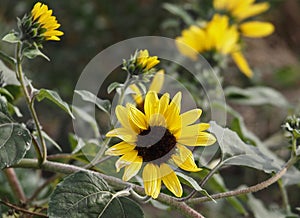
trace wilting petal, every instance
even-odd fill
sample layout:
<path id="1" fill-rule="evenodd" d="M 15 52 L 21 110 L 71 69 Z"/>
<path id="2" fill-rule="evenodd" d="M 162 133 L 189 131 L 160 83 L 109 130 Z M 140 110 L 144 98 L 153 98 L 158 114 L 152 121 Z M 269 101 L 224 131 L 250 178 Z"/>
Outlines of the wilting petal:
<path id="1" fill-rule="evenodd" d="M 159 167 L 157 165 L 150 163 L 148 163 L 144 168 L 142 178 L 143 176 L 143 181 L 144 185 L 145 193 L 155 199 L 157 198 L 160 192 L 161 186 L 161 180 L 159 171 Z"/>
<path id="2" fill-rule="evenodd" d="M 177 197 L 181 197 L 183 192 L 182 187 L 178 178 L 174 171 L 172 170 L 170 166 L 164 163 L 160 165 L 160 173 L 162 176 L 162 180 L 166 187 Z"/>
<path id="3" fill-rule="evenodd" d="M 121 168 L 122 168 L 129 165 L 134 162 L 138 154 L 138 151 L 134 150 L 131 151 L 125 154 L 116 161 L 115 165 L 117 172 L 119 172 Z"/>
<path id="4" fill-rule="evenodd" d="M 194 160 L 193 154 L 189 149 L 182 145 L 176 144 L 178 145 L 176 145 L 179 151 L 179 152 L 178 156 L 177 154 L 172 155 L 172 159 L 175 163 L 178 166 L 182 169 L 191 172 L 197 172 L 201 170 L 201 168 L 198 168 Z"/>
<path id="5" fill-rule="evenodd" d="M 232 57 L 234 61 L 239 68 L 242 73 L 243 73 L 248 77 L 252 77 L 253 73 L 248 64 L 246 60 L 241 52 L 235 52 L 231 54 Z"/>
<path id="6" fill-rule="evenodd" d="M 251 22 L 246 22 L 241 24 L 240 27 L 240 29 L 244 36 L 256 38 L 263 37 L 267 36 L 273 33 L 275 28 L 274 29 L 274 25 L 268 22 L 250 21 Z"/>
<path id="7" fill-rule="evenodd" d="M 133 150 L 134 150 L 135 146 L 136 145 L 132 145 L 125 142 L 121 142 L 117 144 L 116 144 L 108 149 L 105 153 L 107 155 L 115 156 L 119 156 L 127 153 Z"/>
<path id="8" fill-rule="evenodd" d="M 142 165 L 143 161 L 142 157 L 138 156 L 137 156 L 135 160 L 129 165 L 125 167 L 124 173 L 122 179 L 125 181 L 127 181 L 137 174 L 140 169 Z"/>
<path id="9" fill-rule="evenodd" d="M 183 127 L 187 126 L 193 123 L 199 119 L 202 113 L 202 110 L 200 109 L 195 109 L 188 111 L 180 115 L 182 124 L 182 128 Z"/>

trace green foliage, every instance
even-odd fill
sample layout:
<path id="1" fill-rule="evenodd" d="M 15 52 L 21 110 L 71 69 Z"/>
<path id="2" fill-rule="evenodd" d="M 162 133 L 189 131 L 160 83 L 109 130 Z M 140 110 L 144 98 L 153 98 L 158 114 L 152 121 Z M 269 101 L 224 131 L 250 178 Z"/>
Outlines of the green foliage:
<path id="1" fill-rule="evenodd" d="M 0 154 L 0 168 L 2 169 L 13 165 L 17 163 L 25 156 L 26 152 L 30 149 L 31 141 L 31 136 L 29 132 L 22 124 L 16 123 L 10 118 L 6 103 L 0 95 Z"/>
<path id="2" fill-rule="evenodd" d="M 97 174 L 84 172 L 77 172 L 64 179 L 57 187 L 50 198 L 48 214 L 50 218 L 69 217 L 120 217 L 131 217 L 136 218 L 143 217 L 143 213 L 139 206 L 131 200 L 123 196 L 129 195 L 128 191 L 122 191 L 115 193 L 111 190 L 105 181 L 99 176 Z"/>
<path id="3" fill-rule="evenodd" d="M 58 106 L 66 112 L 74 119 L 74 115 L 72 113 L 68 104 L 62 100 L 58 93 L 52 90 L 42 89 L 40 89 L 36 95 L 37 96 L 35 96 L 38 101 L 41 101 L 46 98 Z"/>

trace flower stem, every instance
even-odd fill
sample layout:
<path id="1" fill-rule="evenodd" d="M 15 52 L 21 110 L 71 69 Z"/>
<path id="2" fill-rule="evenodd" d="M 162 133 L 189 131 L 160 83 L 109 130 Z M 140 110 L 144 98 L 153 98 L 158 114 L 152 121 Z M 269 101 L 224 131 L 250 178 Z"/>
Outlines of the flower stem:
<path id="1" fill-rule="evenodd" d="M 26 103 L 33 119 L 35 124 L 38 135 L 43 149 L 42 154 L 41 152 L 38 143 L 33 143 L 38 156 L 39 164 L 41 164 L 46 161 L 47 155 L 47 151 L 46 144 L 42 135 L 41 126 L 38 119 L 36 112 L 34 108 L 34 104 L 26 86 L 24 79 L 24 74 L 22 68 L 22 45 L 19 41 L 19 43 L 17 43 L 16 52 L 16 74 L 21 86 L 21 88 L 25 97 Z"/>
<path id="2" fill-rule="evenodd" d="M 7 178 L 9 184 L 11 188 L 17 199 L 19 199 L 21 203 L 25 203 L 26 201 L 26 197 L 24 193 L 23 189 L 16 174 L 14 169 L 12 168 L 6 168 L 8 169 L 4 169 L 3 171 Z"/>

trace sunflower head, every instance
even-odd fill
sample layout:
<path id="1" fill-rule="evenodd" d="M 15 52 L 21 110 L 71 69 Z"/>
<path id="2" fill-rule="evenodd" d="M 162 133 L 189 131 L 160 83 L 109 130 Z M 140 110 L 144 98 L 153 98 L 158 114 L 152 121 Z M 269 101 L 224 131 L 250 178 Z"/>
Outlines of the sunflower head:
<path id="1" fill-rule="evenodd" d="M 114 129 L 107 133 L 106 137 L 118 137 L 122 141 L 106 150 L 106 155 L 121 156 L 116 162 L 116 167 L 117 171 L 124 168 L 123 180 L 127 181 L 137 174 L 143 166 L 142 176 L 146 194 L 156 199 L 160 191 L 162 182 L 176 197 L 182 196 L 182 187 L 173 168 L 178 167 L 185 171 L 195 172 L 201 170 L 195 163 L 192 152 L 188 147 L 195 146 L 205 146 L 213 144 L 215 140 L 214 136 L 204 130 L 209 129 L 209 124 L 205 123 L 198 123 L 194 124 L 199 118 L 201 114 L 201 109 L 196 109 L 180 114 L 181 104 L 181 92 L 177 93 L 171 101 L 169 93 L 165 93 L 159 98 L 156 92 L 150 90 L 145 97 L 143 111 L 139 110 L 136 106 L 128 103 L 125 107 L 120 105 L 116 107 L 116 115 L 122 127 Z"/>
<path id="2" fill-rule="evenodd" d="M 140 50 L 135 52 L 135 53 L 129 60 L 125 60 L 123 63 L 123 69 L 133 75 L 137 75 L 147 73 L 153 72 L 155 70 L 154 67 L 161 61 L 159 61 L 157 56 L 149 56 L 149 54 L 148 50 L 144 49 L 146 50 Z"/>
<path id="3" fill-rule="evenodd" d="M 56 19 L 56 17 L 52 15 L 52 10 L 49 10 L 47 5 L 37 2 L 31 11 L 30 15 L 26 15 L 21 19 L 18 20 L 18 25 L 20 32 L 20 40 L 25 41 L 31 44 L 35 43 L 39 48 L 43 41 L 52 40 L 57 41 L 61 39 L 58 37 L 63 35 L 62 31 L 56 30 L 61 26 Z"/>

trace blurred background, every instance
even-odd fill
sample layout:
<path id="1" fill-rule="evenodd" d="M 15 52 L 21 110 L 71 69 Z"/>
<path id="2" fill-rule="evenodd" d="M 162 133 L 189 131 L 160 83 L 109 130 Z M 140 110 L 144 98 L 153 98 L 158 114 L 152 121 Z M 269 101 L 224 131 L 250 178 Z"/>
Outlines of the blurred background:
<path id="1" fill-rule="evenodd" d="M 44 0 L 43 2 L 51 8 L 61 25 L 60 29 L 64 32 L 60 42 L 45 42 L 43 52 L 50 58 L 51 62 L 39 57 L 24 64 L 27 76 L 34 81 L 34 86 L 38 88 L 46 88 L 58 91 L 64 100 L 71 103 L 75 85 L 84 68 L 92 58 L 104 49 L 120 41 L 133 37 L 154 35 L 174 38 L 180 34 L 180 29 L 169 28 L 170 19 L 178 19 L 168 12 L 162 7 L 162 3 L 183 3 L 189 1 L 171 0 L 167 1 L 155 0 L 125 0 L 121 1 L 95 0 L 73 0 L 56 1 Z M 262 19 L 272 22 L 276 27 L 275 33 L 267 38 L 259 39 L 245 39 L 246 48 L 244 53 L 250 65 L 255 71 L 256 75 L 254 79 L 250 81 L 238 72 L 234 66 L 225 72 L 225 85 L 237 85 L 241 86 L 262 85 L 270 86 L 280 91 L 292 104 L 299 104 L 300 86 L 300 4 L 300 0 L 270 0 L 271 9 L 262 15 Z M 247 127 L 262 139 L 266 139 L 280 130 L 280 126 L 286 116 L 286 112 L 270 107 L 259 107 L 233 106 L 244 116 Z M 46 103 L 41 103 L 38 108 L 43 128 L 62 145 L 65 152 L 69 151 L 67 133 L 72 131 L 71 121 L 67 115 Z M 12 29 L 16 29 L 16 16 L 20 17 L 29 12 L 36 1 L 0 0 L 0 39 Z M 228 178 L 242 179 L 246 184 L 254 184 L 266 176 L 249 169 L 243 170 L 233 167 L 228 172 L 222 171 L 228 188 L 235 188 L 235 185 L 240 183 Z M 266 191 L 259 192 L 259 196 L 267 203 L 280 200 L 280 196 L 272 194 L 272 187 Z M 0 49 L 13 56 L 13 46 L 4 42 L 0 42 Z M 204 209 L 208 211 L 210 207 L 214 208 L 215 212 L 222 211 L 223 203 L 216 205 L 206 204 Z M 300 196 L 295 194 L 291 199 L 292 205 L 299 207 Z M 208 4 L 209 0 L 198 0 L 200 6 Z M 159 217 L 170 217 L 170 213 L 162 212 Z M 299 189 L 292 187 L 287 191 L 292 192 Z M 227 212 L 231 216 L 237 217 L 235 213 Z M 20 107 L 26 111 L 21 102 Z M 147 208 L 149 213 L 153 208 Z"/>

